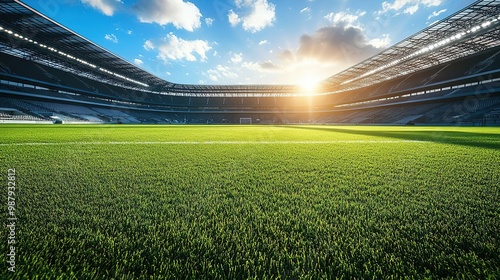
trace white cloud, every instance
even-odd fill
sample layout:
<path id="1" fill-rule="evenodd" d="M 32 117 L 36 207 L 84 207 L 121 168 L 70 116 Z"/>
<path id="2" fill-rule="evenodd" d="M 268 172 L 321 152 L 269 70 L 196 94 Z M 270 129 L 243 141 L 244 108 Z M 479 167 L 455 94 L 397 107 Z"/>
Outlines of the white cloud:
<path id="1" fill-rule="evenodd" d="M 275 13 L 275 4 L 269 3 L 268 0 L 235 0 L 235 3 L 241 12 L 237 14 L 234 10 L 229 10 L 228 17 L 229 22 L 233 27 L 241 23 L 244 30 L 254 33 L 259 31 L 267 27 L 272 25 L 276 18 Z"/>
<path id="2" fill-rule="evenodd" d="M 233 55 L 230 60 L 233 63 L 239 63 L 243 60 L 243 56 L 242 53 L 236 54 L 237 53 L 233 54 Z"/>
<path id="3" fill-rule="evenodd" d="M 263 73 L 275 72 L 279 72 L 283 71 L 282 67 L 269 60 L 262 62 L 245 62 L 242 64 L 242 68 L 244 68 Z"/>
<path id="4" fill-rule="evenodd" d="M 407 7 L 404 11 L 404 14 L 409 14 L 411 15 L 418 11 L 419 7 L 418 3 L 417 5 L 416 3 L 415 5 Z"/>
<path id="5" fill-rule="evenodd" d="M 123 4 L 121 1 L 117 0 L 81 0 L 83 4 L 84 3 L 87 4 L 96 9 L 100 11 L 104 14 L 108 16 L 112 16 L 117 9 Z"/>
<path id="6" fill-rule="evenodd" d="M 399 11 L 401 9 L 413 0 L 396 0 L 394 3 L 390 4 L 389 2 L 385 2 L 385 0 L 382 4 L 382 8 L 384 12 L 391 10 Z"/>
<path id="7" fill-rule="evenodd" d="M 438 6 L 442 4 L 443 0 L 421 0 L 422 4 L 427 7 Z"/>
<path id="8" fill-rule="evenodd" d="M 215 19 L 209 18 L 205 18 L 205 22 L 207 26 L 211 26 L 213 24 L 214 20 Z"/>
<path id="9" fill-rule="evenodd" d="M 216 70 L 220 72 L 218 73 L 221 73 L 223 77 L 230 78 L 237 78 L 238 76 L 237 74 L 232 71 L 231 70 L 229 67 L 226 67 L 221 65 L 217 65 Z"/>
<path id="10" fill-rule="evenodd" d="M 307 15 L 307 20 L 310 20 L 312 18 L 311 13 L 311 8 L 307 7 L 305 9 L 304 7 L 301 11 L 300 9 L 300 14 L 304 14 Z"/>
<path id="11" fill-rule="evenodd" d="M 212 82 L 213 81 L 217 82 L 218 80 L 218 76 L 215 74 L 209 74 L 209 78 Z M 211 71 L 216 71 L 214 70 L 208 70 Z"/>
<path id="12" fill-rule="evenodd" d="M 259 46 L 262 45 L 268 44 L 268 41 L 267 40 L 263 40 L 258 43 Z"/>
<path id="13" fill-rule="evenodd" d="M 214 68 L 216 69 L 210 69 L 206 71 L 205 75 L 207 75 L 211 81 L 217 82 L 221 80 L 222 79 L 226 80 L 231 79 L 235 79 L 239 77 L 240 76 L 236 73 L 236 69 L 230 68 L 232 67 L 224 66 L 219 64 Z"/>
<path id="14" fill-rule="evenodd" d="M 427 22 L 428 26 L 430 26 L 439 22 L 439 20 L 436 20 L 430 23 Z"/>
<path id="15" fill-rule="evenodd" d="M 229 84 L 240 83 L 243 81 L 246 83 L 276 83 L 276 74 L 284 73 L 280 66 L 270 61 L 258 62 L 244 61 L 242 55 L 240 54 L 235 54 L 232 56 L 237 58 L 238 62 L 231 61 L 230 65 L 219 65 L 204 72 L 203 73 L 209 81 L 217 83 Z M 241 55 L 241 60 L 239 59 Z"/>
<path id="16" fill-rule="evenodd" d="M 324 18 L 332 23 L 332 24 L 337 25 L 342 25 L 347 27 L 352 26 L 360 26 L 359 19 L 359 18 L 364 16 L 367 12 L 359 10 L 355 13 L 343 12 L 333 13 L 333 12 L 326 15 Z"/>
<path id="17" fill-rule="evenodd" d="M 374 47 L 379 49 L 388 47 L 391 43 L 391 39 L 389 35 L 387 34 L 385 34 L 381 37 L 383 38 L 376 38 L 369 40 L 369 42 L 368 43 Z"/>
<path id="18" fill-rule="evenodd" d="M 418 10 L 421 5 L 427 8 L 434 7 L 438 6 L 442 4 L 443 0 L 395 0 L 391 3 L 384 1 L 382 4 L 382 9 L 379 14 L 391 11 L 395 11 L 398 15 L 402 9 L 405 14 L 414 14 Z"/>
<path id="19" fill-rule="evenodd" d="M 155 49 L 155 45 L 150 40 L 146 40 L 143 46 L 145 50 L 149 50 L 147 51 Z"/>
<path id="20" fill-rule="evenodd" d="M 237 24 L 241 22 L 240 18 L 239 17 L 233 10 L 229 10 L 228 16 L 228 20 L 233 27 L 237 25 Z"/>
<path id="21" fill-rule="evenodd" d="M 133 6 L 133 10 L 141 22 L 150 23 L 156 23 L 162 25 L 173 24 L 176 28 L 191 31 L 201 26 L 200 18 L 203 16 L 196 5 L 190 2 L 185 2 L 182 0 L 138 0 L 136 4 Z"/>
<path id="22" fill-rule="evenodd" d="M 140 59 L 136 58 L 135 60 L 134 58 L 134 63 L 137 65 L 142 65 L 144 62 Z"/>
<path id="23" fill-rule="evenodd" d="M 114 43 L 118 43 L 118 41 L 117 37 L 113 34 L 106 34 L 104 38 L 107 40 L 108 40 Z"/>
<path id="24" fill-rule="evenodd" d="M 177 60 L 198 61 L 198 57 L 202 61 L 206 61 L 207 57 L 205 53 L 211 49 L 211 48 L 208 42 L 203 40 L 196 40 L 190 41 L 179 38 L 172 33 L 169 33 L 166 38 L 165 41 L 156 47 L 159 52 L 158 57 L 164 61 Z"/>
<path id="25" fill-rule="evenodd" d="M 260 71 L 263 69 L 260 66 L 260 64 L 255 62 L 244 62 L 241 66 L 243 67 L 241 68 L 245 68 L 253 71 Z"/>
<path id="26" fill-rule="evenodd" d="M 447 9 L 443 9 L 439 11 L 435 11 L 430 15 L 429 15 L 427 19 L 429 20 L 440 15 L 441 14 L 447 11 Z"/>

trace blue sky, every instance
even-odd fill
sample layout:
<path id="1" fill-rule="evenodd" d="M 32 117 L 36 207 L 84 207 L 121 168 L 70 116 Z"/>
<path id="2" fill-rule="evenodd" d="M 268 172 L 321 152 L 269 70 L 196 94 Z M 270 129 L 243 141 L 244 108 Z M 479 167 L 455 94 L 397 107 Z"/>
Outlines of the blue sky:
<path id="1" fill-rule="evenodd" d="M 391 0 L 383 1 L 339 0 L 172 0 L 23 0 L 26 4 L 113 53 L 168 81 L 189 84 L 297 84 L 324 79 L 357 63 L 398 42 L 437 21 L 471 4 L 474 0 Z"/>

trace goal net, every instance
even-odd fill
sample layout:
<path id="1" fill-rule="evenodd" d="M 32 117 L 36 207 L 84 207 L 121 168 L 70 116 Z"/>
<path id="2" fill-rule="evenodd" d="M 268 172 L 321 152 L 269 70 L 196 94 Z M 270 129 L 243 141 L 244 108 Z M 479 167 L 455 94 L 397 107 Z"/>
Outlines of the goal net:
<path id="1" fill-rule="evenodd" d="M 240 124 L 252 124 L 252 118 L 240 118 Z"/>

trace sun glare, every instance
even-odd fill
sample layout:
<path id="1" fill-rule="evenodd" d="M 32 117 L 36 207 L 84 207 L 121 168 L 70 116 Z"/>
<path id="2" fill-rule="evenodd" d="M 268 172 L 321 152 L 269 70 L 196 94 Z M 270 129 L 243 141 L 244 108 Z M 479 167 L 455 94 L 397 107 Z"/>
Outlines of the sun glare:
<path id="1" fill-rule="evenodd" d="M 301 81 L 300 84 L 299 84 L 304 94 L 309 95 L 314 95 L 316 92 L 318 85 L 318 81 L 314 79 L 310 78 L 306 78 Z"/>

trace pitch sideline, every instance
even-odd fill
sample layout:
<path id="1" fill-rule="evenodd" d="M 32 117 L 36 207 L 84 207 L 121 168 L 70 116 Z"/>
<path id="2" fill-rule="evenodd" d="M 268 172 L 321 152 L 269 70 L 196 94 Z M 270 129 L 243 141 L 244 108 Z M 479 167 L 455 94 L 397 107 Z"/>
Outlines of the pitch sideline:
<path id="1" fill-rule="evenodd" d="M 310 145 L 319 144 L 380 144 L 403 143 L 429 143 L 429 141 L 415 140 L 332 140 L 330 141 L 112 141 L 106 142 L 98 141 L 94 142 L 90 141 L 80 142 L 36 142 L 14 143 L 0 143 L 0 147 L 3 146 L 47 146 L 70 145 L 262 145 L 285 144 Z"/>

